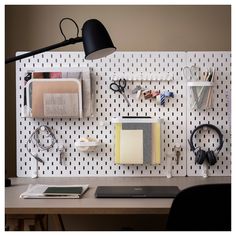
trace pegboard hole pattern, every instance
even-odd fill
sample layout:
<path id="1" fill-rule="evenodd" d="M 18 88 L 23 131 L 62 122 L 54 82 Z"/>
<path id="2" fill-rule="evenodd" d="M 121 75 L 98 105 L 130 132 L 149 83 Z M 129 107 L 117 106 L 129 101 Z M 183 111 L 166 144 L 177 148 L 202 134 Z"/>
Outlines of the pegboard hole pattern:
<path id="1" fill-rule="evenodd" d="M 59 164 L 59 152 L 54 148 L 46 152 L 39 151 L 39 156 L 45 160 L 44 164 L 38 163 L 39 176 L 165 176 L 167 171 L 167 160 L 166 155 L 172 151 L 175 144 L 180 144 L 182 148 L 179 164 L 175 164 L 175 156 L 171 152 L 172 162 L 172 176 L 200 175 L 199 166 L 193 165 L 186 137 L 199 118 L 205 116 L 205 112 L 189 111 L 188 104 L 186 82 L 181 70 L 189 63 L 188 59 L 191 58 L 191 64 L 197 63 L 199 53 L 194 53 L 190 58 L 186 52 L 116 52 L 108 57 L 94 61 L 85 61 L 83 52 L 49 52 L 16 62 L 16 72 L 17 134 L 17 177 L 30 176 L 36 165 L 35 161 L 26 150 L 25 144 L 31 133 L 40 125 L 47 125 L 52 128 L 58 140 L 58 144 L 62 143 L 66 149 L 66 154 L 62 165 Z M 79 119 L 47 119 L 21 118 L 21 112 L 23 101 L 24 77 L 27 72 L 38 68 L 55 71 L 61 68 L 69 70 L 82 67 L 89 67 L 95 86 L 95 110 L 94 117 Z M 163 119 L 162 128 L 162 158 L 160 165 L 122 165 L 114 164 L 114 145 L 113 141 L 114 133 L 111 118 L 118 116 L 151 116 Z M 174 76 L 174 81 L 129 81 L 127 85 L 126 94 L 132 105 L 128 107 L 122 96 L 114 93 L 109 89 L 111 77 L 114 73 L 158 73 L 171 72 Z M 136 85 L 155 90 L 166 91 L 174 91 L 174 98 L 167 98 L 165 107 L 157 105 L 155 101 L 150 99 L 137 101 L 131 92 Z M 75 148 L 74 144 L 77 139 L 88 136 L 96 138 L 101 142 L 95 152 L 88 153 L 78 152 Z M 230 171 L 230 147 L 227 147 L 227 159 L 223 160 L 223 164 L 219 163 L 211 174 L 229 175 Z M 223 52 L 223 59 L 227 58 L 223 68 L 227 75 L 227 85 L 230 90 L 230 60 L 229 53 Z M 219 108 L 214 108 L 215 112 L 219 112 L 225 121 L 226 114 L 222 115 L 222 105 L 218 100 Z M 220 73 L 217 84 L 222 91 L 221 77 Z M 214 114 L 215 122 L 222 122 Z M 229 133 L 225 135 L 230 143 Z M 225 71 L 225 65 L 227 65 L 228 75 Z M 224 172 L 220 174 L 222 165 Z M 222 67 L 219 67 L 219 74 L 221 71 Z M 31 147 L 37 151 L 35 146 Z M 213 112 L 210 111 L 210 118 Z"/>

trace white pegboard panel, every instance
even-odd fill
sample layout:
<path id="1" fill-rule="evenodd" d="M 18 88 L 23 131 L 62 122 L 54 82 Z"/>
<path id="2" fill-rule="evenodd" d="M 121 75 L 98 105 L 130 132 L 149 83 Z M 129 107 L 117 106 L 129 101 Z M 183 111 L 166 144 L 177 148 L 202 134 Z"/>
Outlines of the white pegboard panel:
<path id="1" fill-rule="evenodd" d="M 207 168 L 209 176 L 231 176 L 231 155 L 230 116 L 231 110 L 230 105 L 231 83 L 231 52 L 187 52 L 187 65 L 190 66 L 194 65 L 200 68 L 202 73 L 207 71 L 208 68 L 214 68 L 215 70 L 213 93 L 213 109 L 207 110 L 193 110 L 190 106 L 190 99 L 187 100 L 187 137 L 189 138 L 192 130 L 200 124 L 209 123 L 218 127 L 221 131 L 224 137 L 224 145 L 218 156 L 218 160 L 216 164 Z M 196 146 L 201 146 L 205 150 L 209 149 L 214 150 L 219 143 L 217 134 L 213 132 L 202 131 L 200 135 L 197 136 L 196 141 Z M 202 175 L 203 166 L 195 164 L 195 158 L 188 145 L 187 152 L 187 175 L 191 176 Z M 189 90 L 187 92 L 187 96 L 190 97 Z"/>
<path id="2" fill-rule="evenodd" d="M 17 115 L 17 176 L 31 176 L 36 165 L 35 161 L 27 152 L 25 144 L 31 133 L 40 125 L 47 125 L 52 128 L 59 142 L 63 144 L 66 148 L 66 155 L 65 160 L 61 166 L 59 163 L 59 154 L 55 147 L 54 149 L 46 152 L 39 152 L 39 156 L 45 160 L 44 164 L 38 163 L 38 176 L 166 176 L 167 162 L 166 153 L 170 153 L 173 159 L 172 176 L 186 176 L 186 129 L 186 83 L 182 75 L 181 71 L 186 62 L 186 52 L 116 52 L 108 57 L 94 61 L 85 61 L 83 52 L 49 52 L 26 59 L 20 61 L 16 63 L 16 93 Z M 92 77 L 95 82 L 95 112 L 94 117 L 83 119 L 47 119 L 21 118 L 21 111 L 23 102 L 24 78 L 25 74 L 29 68 L 63 68 L 70 68 L 89 67 L 91 72 Z M 162 127 L 162 156 L 161 165 L 122 165 L 114 164 L 113 141 L 113 126 L 111 122 L 111 117 L 124 116 L 137 116 L 150 116 L 162 118 L 164 121 Z M 126 90 L 127 96 L 131 103 L 129 108 L 121 95 L 115 94 L 108 88 L 111 81 L 111 76 L 115 73 L 170 73 L 174 75 L 174 80 L 170 81 L 129 81 Z M 165 107 L 157 105 L 154 100 L 146 100 L 142 99 L 138 101 L 132 95 L 131 91 L 137 84 L 147 88 L 163 91 L 174 91 L 174 98 L 167 98 Z M 101 144 L 96 152 L 87 153 L 79 152 L 75 148 L 74 144 L 77 139 L 88 136 L 97 138 Z M 174 161 L 174 154 L 171 153 L 173 148 L 176 143 L 180 144 L 182 148 L 178 166 Z"/>
<path id="3" fill-rule="evenodd" d="M 39 163 L 39 176 L 141 176 L 165 176 L 167 169 L 167 153 L 171 155 L 173 160 L 172 175 L 194 175 L 202 175 L 202 166 L 194 164 L 194 155 L 189 150 L 186 137 L 189 138 L 191 130 L 198 125 L 204 123 L 211 123 L 220 128 L 224 136 L 224 146 L 219 155 L 219 159 L 216 165 L 209 168 L 209 175 L 231 175 L 230 106 L 231 72 L 231 52 L 160 52 L 118 52 L 106 58 L 92 62 L 84 60 L 84 54 L 73 52 L 54 52 L 43 54 L 17 62 L 16 74 L 17 134 L 17 176 L 31 176 L 35 166 L 35 161 L 27 152 L 25 144 L 31 133 L 40 125 L 49 125 L 54 131 L 59 143 L 63 143 L 66 148 L 66 157 L 63 165 L 59 165 L 59 154 L 55 147 L 52 151 L 38 154 L 46 161 L 43 165 Z M 69 68 L 90 67 L 92 77 L 95 81 L 96 95 L 95 117 L 82 119 L 43 119 L 21 118 L 23 99 L 24 76 L 29 68 L 63 68 Z M 163 118 L 162 135 L 162 165 L 120 165 L 114 164 L 113 147 L 113 127 L 110 121 L 111 117 L 124 115 L 139 116 L 146 115 Z M 210 67 L 215 67 L 214 110 L 191 110 L 189 103 L 189 92 L 186 88 L 186 82 L 182 75 L 182 69 L 186 65 L 190 66 L 195 65 L 200 67 L 203 73 Z M 160 73 L 171 73 L 175 76 L 173 81 L 128 81 L 127 95 L 133 106 L 127 107 L 123 97 L 108 90 L 113 73 L 119 74 Z M 167 99 L 165 107 L 159 106 L 152 100 L 144 100 L 136 101 L 130 92 L 135 86 L 140 84 L 144 87 L 164 91 L 169 90 L 174 92 L 175 97 Z M 95 137 L 101 141 L 101 146 L 93 153 L 83 153 L 76 150 L 73 143 L 78 139 L 85 136 Z M 203 146 L 211 147 L 216 141 L 216 135 L 211 134 L 211 138 L 203 133 L 201 139 Z M 172 149 L 177 142 L 182 148 L 179 164 L 175 165 Z"/>

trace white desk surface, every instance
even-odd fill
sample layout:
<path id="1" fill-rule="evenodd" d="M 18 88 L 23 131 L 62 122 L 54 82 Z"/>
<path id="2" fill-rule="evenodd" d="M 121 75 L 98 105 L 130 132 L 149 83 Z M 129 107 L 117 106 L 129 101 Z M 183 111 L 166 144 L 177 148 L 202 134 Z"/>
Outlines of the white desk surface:
<path id="1" fill-rule="evenodd" d="M 168 214 L 170 208 L 172 203 L 173 199 L 148 198 L 144 199 L 136 199 L 132 198 L 128 199 L 96 199 L 94 195 L 97 186 L 102 185 L 113 185 L 111 186 L 119 185 L 123 186 L 134 185 L 144 186 L 153 185 L 165 185 L 163 186 L 174 185 L 178 186 L 181 190 L 187 187 L 200 184 L 221 183 L 231 183 L 231 177 L 210 177 L 206 178 L 200 177 L 174 177 L 169 179 L 162 177 L 65 177 L 67 178 L 59 177 L 42 177 L 37 179 L 25 178 L 12 178 L 12 186 L 5 188 L 5 213 L 8 214 Z M 81 199 L 19 199 L 20 194 L 26 190 L 29 184 L 89 184 L 89 190 L 85 193 Z"/>

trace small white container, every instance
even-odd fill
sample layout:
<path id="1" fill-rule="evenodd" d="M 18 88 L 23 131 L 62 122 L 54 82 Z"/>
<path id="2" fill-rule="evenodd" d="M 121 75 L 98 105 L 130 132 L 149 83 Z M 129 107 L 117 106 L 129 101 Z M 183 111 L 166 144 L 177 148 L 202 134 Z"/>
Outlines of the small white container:
<path id="1" fill-rule="evenodd" d="M 192 82 L 187 82 L 187 85 L 190 89 L 190 98 L 191 100 L 190 105 L 192 109 L 207 109 L 212 108 L 213 104 L 212 102 L 213 90 L 213 82 L 205 81 L 190 81 Z"/>
<path id="2" fill-rule="evenodd" d="M 78 151 L 86 152 L 90 152 L 95 151 L 96 147 L 99 145 L 99 141 L 95 139 L 91 138 L 82 138 L 78 140 L 75 143 L 75 147 L 76 147 Z"/>

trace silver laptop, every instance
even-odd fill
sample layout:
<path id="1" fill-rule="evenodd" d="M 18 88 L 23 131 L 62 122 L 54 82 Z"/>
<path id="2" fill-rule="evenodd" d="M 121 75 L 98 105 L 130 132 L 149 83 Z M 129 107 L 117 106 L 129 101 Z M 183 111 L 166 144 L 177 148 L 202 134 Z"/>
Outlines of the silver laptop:
<path id="1" fill-rule="evenodd" d="M 178 187 L 176 186 L 98 186 L 95 193 L 95 197 L 98 198 L 174 198 L 180 191 Z"/>

